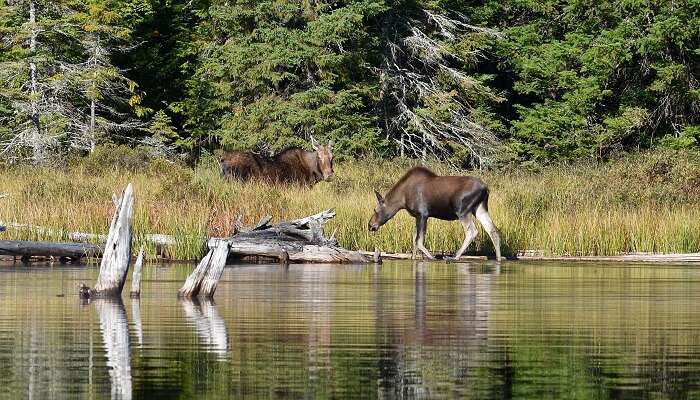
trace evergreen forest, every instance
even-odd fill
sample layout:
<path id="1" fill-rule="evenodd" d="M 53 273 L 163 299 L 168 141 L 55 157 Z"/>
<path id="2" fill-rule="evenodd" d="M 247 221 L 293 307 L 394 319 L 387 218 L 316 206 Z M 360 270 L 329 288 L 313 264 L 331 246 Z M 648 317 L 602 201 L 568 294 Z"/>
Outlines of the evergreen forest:
<path id="1" fill-rule="evenodd" d="M 52 165 L 89 154 L 99 147 L 124 146 L 145 148 L 152 156 L 196 160 L 203 154 L 243 148 L 266 154 L 288 146 L 307 146 L 312 135 L 321 141 L 334 140 L 336 156 L 347 159 L 367 156 L 439 159 L 467 169 L 511 164 L 527 166 L 582 159 L 601 161 L 620 154 L 653 148 L 696 149 L 700 143 L 700 0 L 69 0 L 0 0 L 0 154 L 3 161 Z"/>

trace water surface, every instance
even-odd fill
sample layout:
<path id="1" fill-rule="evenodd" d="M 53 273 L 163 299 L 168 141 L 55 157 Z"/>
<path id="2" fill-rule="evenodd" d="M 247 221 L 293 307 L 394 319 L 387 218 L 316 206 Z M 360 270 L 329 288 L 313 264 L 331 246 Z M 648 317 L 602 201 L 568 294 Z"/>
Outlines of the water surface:
<path id="1" fill-rule="evenodd" d="M 694 266 L 506 263 L 463 264 L 388 262 L 379 267 L 372 266 L 270 265 L 227 266 L 213 302 L 178 301 L 176 293 L 193 265 L 149 265 L 144 268 L 141 300 L 82 302 L 75 293 L 80 282 L 95 283 L 98 267 L 0 263 L 0 397 L 7 398 L 450 398 L 500 399 L 585 398 L 700 398 L 700 269 Z"/>

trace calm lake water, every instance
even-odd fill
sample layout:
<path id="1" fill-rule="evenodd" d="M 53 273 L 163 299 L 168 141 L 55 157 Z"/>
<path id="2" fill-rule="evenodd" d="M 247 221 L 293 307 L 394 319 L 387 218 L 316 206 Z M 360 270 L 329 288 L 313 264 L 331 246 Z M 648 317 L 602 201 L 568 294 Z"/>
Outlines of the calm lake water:
<path id="1" fill-rule="evenodd" d="M 227 267 L 213 302 L 178 301 L 176 293 L 193 266 L 185 265 L 146 265 L 141 300 L 81 302 L 75 293 L 80 281 L 93 285 L 99 269 L 94 266 L 0 265 L 0 398 L 388 398 L 507 398 L 530 399 L 557 398 L 700 398 L 700 268 L 693 266 L 506 263 L 463 264 L 388 262 L 381 266 L 341 266 L 291 265 L 287 270 L 277 265 L 239 265 Z"/>

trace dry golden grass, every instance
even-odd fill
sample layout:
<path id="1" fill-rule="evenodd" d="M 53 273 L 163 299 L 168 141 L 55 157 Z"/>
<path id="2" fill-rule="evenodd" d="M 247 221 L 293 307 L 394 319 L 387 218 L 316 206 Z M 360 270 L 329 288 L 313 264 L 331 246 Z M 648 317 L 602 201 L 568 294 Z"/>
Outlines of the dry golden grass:
<path id="1" fill-rule="evenodd" d="M 178 238 L 178 245 L 166 250 L 163 256 L 176 259 L 196 259 L 202 255 L 205 235 L 222 236 L 229 233 L 235 215 L 242 215 L 246 224 L 254 224 L 263 215 L 272 215 L 275 220 L 301 217 L 332 207 L 338 215 L 328 226 L 329 232 L 335 229 L 342 245 L 348 248 L 404 252 L 412 248 L 414 220 L 403 211 L 373 235 L 366 230 L 374 205 L 373 188 L 385 192 L 412 164 L 408 161 L 357 161 L 338 164 L 333 181 L 320 183 L 311 188 L 277 187 L 258 182 L 243 184 L 222 179 L 213 158 L 206 158 L 194 170 L 159 161 L 153 162 L 136 172 L 118 168 L 87 168 L 88 163 L 64 169 L 21 167 L 0 168 L 0 192 L 10 195 L 0 200 L 0 221 L 44 226 L 55 230 L 105 233 L 113 210 L 111 196 L 133 181 L 136 195 L 134 223 L 137 245 L 145 233 L 171 234 Z M 694 252 L 700 250 L 700 169 L 695 153 L 653 153 L 629 158 L 601 166 L 552 167 L 536 172 L 509 170 L 477 172 L 491 187 L 490 211 L 502 234 L 505 255 L 527 249 L 543 250 L 546 254 L 608 255 L 630 252 Z M 454 252 L 464 238 L 461 224 L 430 219 L 426 245 L 430 250 Z M 65 240 L 62 234 L 9 229 L 1 238 Z M 493 254 L 489 239 L 481 232 L 470 252 Z M 456 173 L 442 165 L 431 165 L 438 173 Z"/>

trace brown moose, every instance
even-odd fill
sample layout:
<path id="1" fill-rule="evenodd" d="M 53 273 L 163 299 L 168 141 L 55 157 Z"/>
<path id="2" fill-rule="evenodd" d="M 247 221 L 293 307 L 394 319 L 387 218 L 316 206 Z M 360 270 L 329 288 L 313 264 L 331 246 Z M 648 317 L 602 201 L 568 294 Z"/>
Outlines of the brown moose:
<path id="1" fill-rule="evenodd" d="M 312 185 L 322 180 L 327 180 L 333 176 L 333 167 L 332 140 L 326 145 L 319 145 L 313 137 L 310 137 L 314 151 L 309 151 L 296 147 L 288 148 L 271 157 L 265 157 L 249 152 L 236 151 L 224 153 L 220 160 L 221 171 L 224 177 L 246 181 L 252 179 L 260 179 L 275 183 L 286 183 L 304 185 Z"/>
<path id="2" fill-rule="evenodd" d="M 369 231 L 376 231 L 402 209 L 406 209 L 416 220 L 416 232 L 414 238 L 413 259 L 419 249 L 428 259 L 435 259 L 424 246 L 424 240 L 428 218 L 432 217 L 444 220 L 460 220 L 464 228 L 465 234 L 464 242 L 455 255 L 455 259 L 459 258 L 479 233 L 471 216 L 476 217 L 489 235 L 494 247 L 497 260 L 501 260 L 499 233 L 488 212 L 489 189 L 479 178 L 465 176 L 439 176 L 425 167 L 415 167 L 410 170 L 393 186 L 385 197 L 375 191 L 378 203 L 374 213 L 368 225 Z"/>

